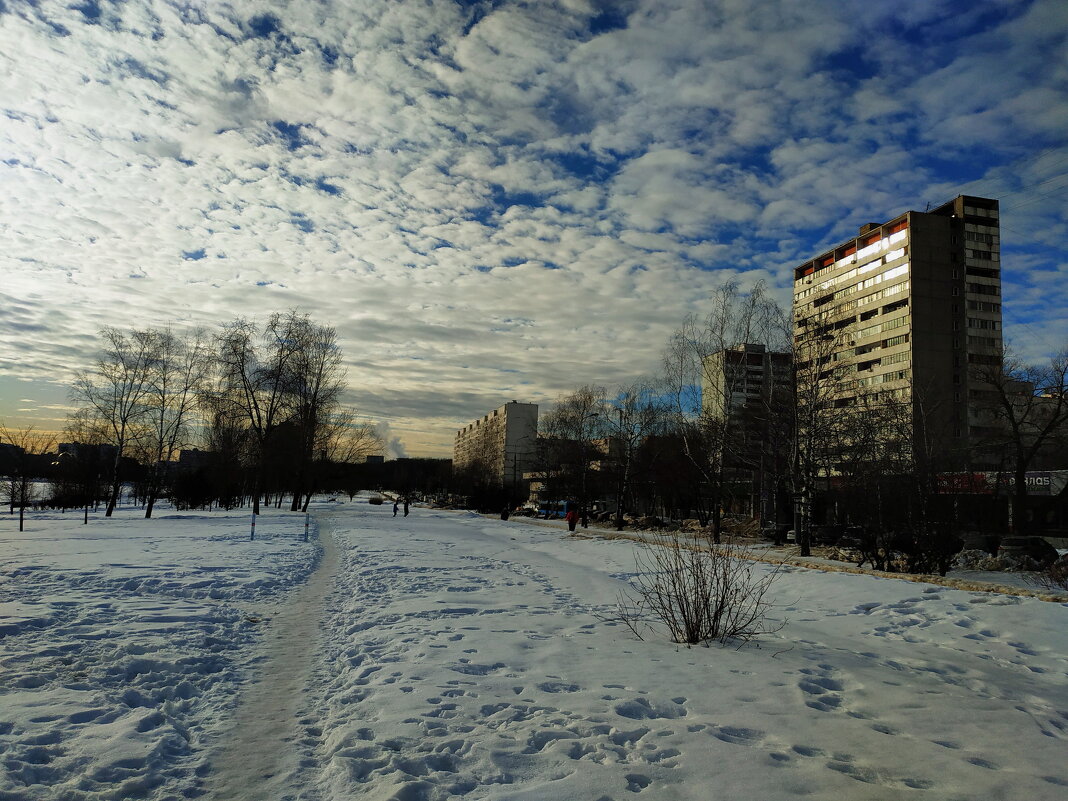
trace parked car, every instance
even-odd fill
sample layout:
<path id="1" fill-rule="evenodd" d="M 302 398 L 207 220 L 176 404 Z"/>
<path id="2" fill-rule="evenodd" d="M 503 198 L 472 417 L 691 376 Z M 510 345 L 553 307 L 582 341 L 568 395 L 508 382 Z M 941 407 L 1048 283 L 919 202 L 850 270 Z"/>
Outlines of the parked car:
<path id="1" fill-rule="evenodd" d="M 811 540 L 813 544 L 822 545 L 833 545 L 837 543 L 840 538 L 844 533 L 846 527 L 842 525 L 832 524 L 823 524 L 813 526 L 811 532 Z"/>
<path id="2" fill-rule="evenodd" d="M 769 524 L 764 526 L 761 530 L 761 534 L 762 538 L 772 540 L 782 541 L 785 537 L 790 528 L 789 524 L 785 523 L 780 523 L 776 525 Z"/>
<path id="3" fill-rule="evenodd" d="M 1057 549 L 1043 538 L 1038 536 L 1015 536 L 1003 538 L 998 549 L 998 557 L 1005 556 L 1020 558 L 1025 557 L 1031 559 L 1043 565 L 1049 565 L 1058 559 Z"/>
<path id="4" fill-rule="evenodd" d="M 866 533 L 863 527 L 859 526 L 846 526 L 836 543 L 839 548 L 858 549 L 862 548 L 866 542 Z"/>

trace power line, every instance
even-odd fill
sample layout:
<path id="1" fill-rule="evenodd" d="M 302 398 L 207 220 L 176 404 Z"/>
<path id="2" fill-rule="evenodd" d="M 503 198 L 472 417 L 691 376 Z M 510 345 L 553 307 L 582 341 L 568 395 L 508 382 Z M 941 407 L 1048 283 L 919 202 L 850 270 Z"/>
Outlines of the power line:
<path id="1" fill-rule="evenodd" d="M 1063 186 L 1059 187 L 1054 191 L 1037 196 L 1005 207 L 1003 210 L 1010 210 L 1019 208 L 1025 206 L 1043 199 L 1055 196 L 1063 192 L 1068 189 L 1068 183 Z"/>

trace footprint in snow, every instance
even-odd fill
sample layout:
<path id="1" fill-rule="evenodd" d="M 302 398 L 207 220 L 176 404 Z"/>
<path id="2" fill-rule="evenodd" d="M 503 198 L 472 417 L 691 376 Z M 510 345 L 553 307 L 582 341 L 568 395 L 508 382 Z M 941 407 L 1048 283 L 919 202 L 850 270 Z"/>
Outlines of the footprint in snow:
<path id="1" fill-rule="evenodd" d="M 624 777 L 628 783 L 626 790 L 637 793 L 640 792 L 646 788 L 651 784 L 651 780 L 647 776 L 640 774 L 628 774 Z"/>
<path id="2" fill-rule="evenodd" d="M 576 692 L 580 689 L 579 685 L 571 683 L 555 681 L 538 683 L 537 688 L 548 693 L 571 693 Z"/>
<path id="3" fill-rule="evenodd" d="M 741 727 L 724 726 L 713 732 L 714 736 L 722 741 L 739 745 L 748 746 L 752 746 L 757 744 L 764 739 L 765 733 L 759 730 Z"/>

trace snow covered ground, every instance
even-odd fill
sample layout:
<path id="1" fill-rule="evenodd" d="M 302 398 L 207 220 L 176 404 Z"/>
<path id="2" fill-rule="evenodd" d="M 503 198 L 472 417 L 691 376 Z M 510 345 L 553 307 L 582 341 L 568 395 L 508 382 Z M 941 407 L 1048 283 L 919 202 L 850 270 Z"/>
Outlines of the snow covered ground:
<path id="1" fill-rule="evenodd" d="M 773 590 L 786 627 L 757 646 L 683 649 L 661 639 L 642 642 L 604 619 L 634 569 L 633 542 L 569 538 L 556 527 L 415 508 L 406 519 L 389 508 L 358 503 L 319 507 L 312 543 L 302 543 L 303 518 L 278 512 L 260 519 L 257 542 L 249 543 L 247 514 L 167 515 L 145 522 L 131 509 L 115 520 L 33 519 L 23 536 L 5 519 L 0 534 L 0 799 L 149 799 L 434 801 L 438 799 L 795 799 L 1063 799 L 1068 791 L 1068 604 L 788 566 Z"/>

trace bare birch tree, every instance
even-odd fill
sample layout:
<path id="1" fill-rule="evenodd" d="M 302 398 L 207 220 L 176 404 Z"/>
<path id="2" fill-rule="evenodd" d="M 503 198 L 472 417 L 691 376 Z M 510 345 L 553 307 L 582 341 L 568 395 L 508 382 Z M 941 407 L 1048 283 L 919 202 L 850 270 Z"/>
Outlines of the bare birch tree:
<path id="1" fill-rule="evenodd" d="M 322 456 L 321 439 L 330 416 L 338 407 L 344 387 L 344 373 L 342 363 L 342 353 L 338 345 L 335 329 L 313 323 L 308 316 L 290 312 L 287 318 L 287 326 L 297 341 L 290 367 L 289 389 L 292 394 L 293 418 L 298 430 L 299 458 L 293 485 L 292 509 L 306 508 L 312 492 L 313 468 L 317 451 Z"/>
<path id="2" fill-rule="evenodd" d="M 596 442 L 605 437 L 604 401 L 605 391 L 603 387 L 585 386 L 558 399 L 552 410 L 542 416 L 539 427 L 542 435 L 557 445 L 549 451 L 559 463 L 556 470 L 557 485 L 577 503 L 584 526 L 588 524 L 590 483 L 594 462 L 601 459 L 603 452 Z"/>
<path id="3" fill-rule="evenodd" d="M 731 352 L 750 343 L 769 343 L 772 348 L 783 347 L 783 311 L 769 296 L 762 281 L 745 293 L 736 281 L 727 281 L 713 292 L 708 313 L 703 316 L 691 316 L 670 338 L 664 359 L 665 378 L 673 409 L 674 427 L 681 439 L 686 456 L 698 472 L 701 486 L 699 516 L 703 524 L 710 525 L 714 542 L 720 541 L 724 508 L 730 501 L 730 471 L 749 458 L 739 417 L 740 405 L 737 395 L 745 380 L 745 366 L 733 370 Z"/>
<path id="4" fill-rule="evenodd" d="M 251 442 L 250 469 L 252 474 L 251 489 L 254 514 L 259 514 L 266 458 L 280 426 L 290 414 L 292 397 L 288 391 L 292 365 L 299 347 L 299 340 L 293 326 L 292 317 L 274 313 L 260 331 L 252 321 L 238 319 L 227 325 L 217 339 L 217 351 L 221 380 L 217 388 L 216 403 L 230 407 L 230 415 L 239 415 L 246 423 Z"/>
<path id="5" fill-rule="evenodd" d="M 132 444 L 144 433 L 143 424 L 146 398 L 150 390 L 151 366 L 155 358 L 156 340 L 145 331 L 133 331 L 129 335 L 115 328 L 105 326 L 99 334 L 104 341 L 104 351 L 94 370 L 81 373 L 76 379 L 72 389 L 72 401 L 89 409 L 106 425 L 109 442 L 115 449 L 111 475 L 111 488 L 105 516 L 112 516 L 121 488 L 120 462 L 128 453 Z"/>
<path id="6" fill-rule="evenodd" d="M 314 450 L 318 457 L 310 462 L 308 475 L 308 490 L 304 496 L 302 511 L 307 511 L 312 493 L 321 487 L 323 469 L 331 465 L 354 465 L 364 462 L 369 455 L 381 454 L 385 446 L 374 424 L 360 420 L 356 408 L 340 408 L 323 414 L 319 422 Z"/>
<path id="7" fill-rule="evenodd" d="M 149 362 L 147 389 L 144 399 L 144 436 L 138 452 L 148 467 L 147 493 L 145 518 L 151 518 L 155 503 L 165 485 L 170 469 L 170 464 L 180 449 L 188 445 L 192 418 L 195 414 L 204 378 L 208 349 L 204 332 L 197 330 L 185 336 L 177 335 L 167 328 L 150 330 L 144 333 L 153 340 L 152 357 Z"/>
<path id="8" fill-rule="evenodd" d="M 998 449 L 1008 457 L 1013 476 L 1012 489 L 1013 528 L 1017 531 L 1026 534 L 1031 523 L 1026 513 L 1028 496 L 1027 473 L 1046 450 L 1063 441 L 1068 432 L 1068 351 L 1055 355 L 1045 364 L 1028 364 L 1009 349 L 1005 349 L 995 364 L 973 366 L 972 373 L 985 402 L 981 406 L 994 430 L 1000 430 L 1000 436 L 983 444 L 987 449 Z"/>
<path id="9" fill-rule="evenodd" d="M 616 469 L 616 504 L 614 523 L 616 530 L 622 531 L 624 526 L 624 513 L 630 491 L 636 453 L 648 437 L 658 434 L 664 429 L 665 408 L 658 395 L 647 386 L 639 382 L 631 386 L 620 389 L 614 398 L 602 399 L 600 414 L 605 434 L 611 443 L 610 453 Z"/>
<path id="10" fill-rule="evenodd" d="M 40 478 L 35 468 L 39 466 L 39 456 L 49 453 L 55 448 L 55 436 L 45 432 L 37 431 L 33 425 L 15 430 L 0 425 L 0 444 L 13 446 L 5 451 L 4 478 L 0 487 L 13 515 L 14 508 L 19 508 L 19 531 L 24 531 L 25 510 L 35 499 L 35 479 Z"/>
<path id="11" fill-rule="evenodd" d="M 102 447 L 108 443 L 108 427 L 105 421 L 95 414 L 93 408 L 83 408 L 68 414 L 64 435 L 74 448 L 59 455 L 57 482 L 60 486 L 58 493 L 56 485 L 52 490 L 64 500 L 82 506 L 84 511 L 83 523 L 87 525 L 89 506 L 97 508 L 102 492 L 101 482 L 103 469 Z"/>
<path id="12" fill-rule="evenodd" d="M 848 403 L 852 370 L 850 342 L 853 338 L 851 317 L 845 325 L 836 318 L 833 310 L 811 313 L 796 320 L 793 364 L 794 374 L 795 413 L 792 480 L 794 492 L 794 527 L 802 556 L 811 554 L 811 513 L 817 481 L 828 476 L 840 455 L 847 417 L 842 411 Z"/>

